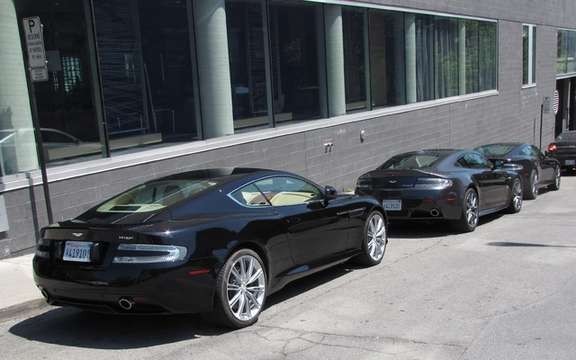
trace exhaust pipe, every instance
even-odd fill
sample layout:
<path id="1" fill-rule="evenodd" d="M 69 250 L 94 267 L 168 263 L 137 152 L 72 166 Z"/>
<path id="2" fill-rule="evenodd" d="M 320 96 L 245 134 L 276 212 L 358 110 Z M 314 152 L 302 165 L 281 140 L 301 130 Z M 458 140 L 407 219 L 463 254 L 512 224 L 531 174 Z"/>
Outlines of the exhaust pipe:
<path id="1" fill-rule="evenodd" d="M 136 303 L 132 300 L 127 298 L 121 298 L 118 300 L 118 304 L 123 310 L 128 311 L 132 310 L 135 304 Z"/>
<path id="2" fill-rule="evenodd" d="M 38 286 L 40 287 L 38 287 L 41 293 L 45 300 L 48 304 L 52 304 L 52 300 L 50 295 L 47 291 L 47 290 L 42 287 Z"/>
<path id="3" fill-rule="evenodd" d="M 440 213 L 438 209 L 433 209 L 430 211 L 430 215 L 433 217 L 437 217 L 441 214 Z"/>

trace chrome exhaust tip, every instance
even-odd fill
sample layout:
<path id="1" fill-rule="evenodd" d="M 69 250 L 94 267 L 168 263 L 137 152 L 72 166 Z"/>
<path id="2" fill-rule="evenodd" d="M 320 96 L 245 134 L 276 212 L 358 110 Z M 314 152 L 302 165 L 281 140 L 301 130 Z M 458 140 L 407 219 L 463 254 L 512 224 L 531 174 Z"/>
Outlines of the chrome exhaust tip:
<path id="1" fill-rule="evenodd" d="M 122 298 L 118 300 L 118 304 L 123 310 L 128 311 L 132 310 L 135 304 L 136 303 L 132 300 L 127 298 Z"/>
<path id="2" fill-rule="evenodd" d="M 433 209 L 430 211 L 430 215 L 433 217 L 437 217 L 440 216 L 440 211 L 437 209 Z"/>
<path id="3" fill-rule="evenodd" d="M 38 286 L 40 287 L 38 287 L 43 297 L 47 303 L 51 303 L 52 300 L 51 299 L 50 295 L 47 291 L 47 290 L 42 287 Z"/>

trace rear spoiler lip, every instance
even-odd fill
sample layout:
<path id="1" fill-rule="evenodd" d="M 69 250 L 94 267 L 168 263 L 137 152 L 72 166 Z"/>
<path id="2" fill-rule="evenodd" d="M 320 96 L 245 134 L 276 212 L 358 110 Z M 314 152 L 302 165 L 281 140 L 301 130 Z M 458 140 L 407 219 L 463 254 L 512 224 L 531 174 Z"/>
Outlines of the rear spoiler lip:
<path id="1" fill-rule="evenodd" d="M 388 172 L 392 172 L 396 171 L 400 173 L 403 172 L 408 172 L 406 175 L 409 176 L 416 175 L 414 174 L 410 174 L 409 172 L 413 172 L 420 173 L 424 175 L 441 178 L 448 178 L 449 176 L 429 171 L 427 171 L 419 169 L 407 169 L 403 170 L 385 169 L 377 169 L 374 171 L 382 172 L 384 176 L 381 176 L 385 178 L 385 173 Z M 371 174 L 370 177 L 381 177 L 376 174 Z M 399 175 L 394 175 L 397 176 Z"/>

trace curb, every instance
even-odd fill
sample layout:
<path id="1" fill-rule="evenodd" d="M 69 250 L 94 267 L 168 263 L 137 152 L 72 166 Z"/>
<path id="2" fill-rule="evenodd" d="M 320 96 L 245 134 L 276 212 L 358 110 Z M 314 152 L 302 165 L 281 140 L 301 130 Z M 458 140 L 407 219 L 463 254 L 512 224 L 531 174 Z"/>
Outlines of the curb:
<path id="1" fill-rule="evenodd" d="M 14 305 L 6 308 L 0 309 L 0 323 L 7 321 L 24 314 L 32 311 L 44 308 L 49 306 L 47 302 L 41 298 L 39 299 L 31 300 L 23 303 Z"/>

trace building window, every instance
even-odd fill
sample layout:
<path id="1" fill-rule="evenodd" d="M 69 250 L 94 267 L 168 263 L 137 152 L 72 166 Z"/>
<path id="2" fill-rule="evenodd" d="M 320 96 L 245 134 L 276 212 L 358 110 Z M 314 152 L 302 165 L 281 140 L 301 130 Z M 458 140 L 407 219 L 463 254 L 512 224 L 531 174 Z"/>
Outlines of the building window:
<path id="1" fill-rule="evenodd" d="M 536 27 L 533 25 L 523 25 L 523 85 L 531 85 L 535 84 L 536 80 L 535 75 L 536 77 Z"/>
<path id="2" fill-rule="evenodd" d="M 52 165 L 92 158 L 102 157 L 102 141 L 94 98 L 95 84 L 95 72 L 93 55 L 89 49 L 87 26 L 85 15 L 87 11 L 86 2 L 71 0 L 50 0 L 39 2 L 15 1 L 20 19 L 29 16 L 39 16 L 43 24 L 49 79 L 45 82 L 36 83 L 34 87 L 45 157 L 48 163 Z"/>
<path id="3" fill-rule="evenodd" d="M 434 17 L 426 15 L 418 15 L 415 17 L 416 35 L 416 58 L 417 102 L 432 100 L 435 98 L 435 90 L 434 86 L 435 82 L 435 50 L 434 21 Z"/>
<path id="4" fill-rule="evenodd" d="M 276 124 L 290 121 L 315 119 L 323 117 L 326 111 L 325 76 L 325 63 L 322 50 L 324 47 L 322 6 L 290 1 L 272 0 L 270 4 L 270 37 L 272 60 L 272 71 L 274 118 Z"/>
<path id="5" fill-rule="evenodd" d="M 232 92 L 234 125 L 236 130 L 269 124 L 268 93 L 268 79 L 267 68 L 269 59 L 266 38 L 264 15 L 264 2 L 251 0 L 227 0 L 226 5 L 228 39 Z"/>
<path id="6" fill-rule="evenodd" d="M 454 19 L 439 17 L 435 17 L 435 40 L 434 44 L 435 72 L 435 93 L 437 99 L 455 96 L 459 95 L 459 70 L 458 35 L 458 20 Z"/>
<path id="7" fill-rule="evenodd" d="M 100 59 L 103 96 L 105 117 L 111 150 L 125 150 L 141 146 L 147 146 L 190 141 L 199 137 L 196 114 L 195 83 L 195 75 L 192 70 L 191 31 L 187 2 L 167 0 L 145 1 L 102 0 L 94 2 L 96 26 L 96 36 Z"/>
<path id="8" fill-rule="evenodd" d="M 557 54 L 557 74 L 561 75 L 564 74 L 570 74 L 576 72 L 576 31 L 566 30 L 559 30 L 557 34 L 558 49 Z"/>
<path id="9" fill-rule="evenodd" d="M 404 33 L 404 13 L 375 10 L 370 9 L 368 13 L 369 15 L 369 23 L 370 39 L 369 43 L 372 102 L 372 107 L 384 107 L 401 105 L 406 104 L 405 81 L 405 56 Z"/>
<path id="10" fill-rule="evenodd" d="M 346 87 L 346 105 L 347 111 L 363 110 L 368 108 L 367 97 L 367 50 L 366 46 L 367 41 L 366 12 L 361 9 L 347 7 L 342 10 L 344 50 L 345 79 Z"/>
<path id="11" fill-rule="evenodd" d="M 478 26 L 479 40 L 479 91 L 493 90 L 497 89 L 498 73 L 498 41 L 497 24 L 490 22 L 479 22 Z"/>

